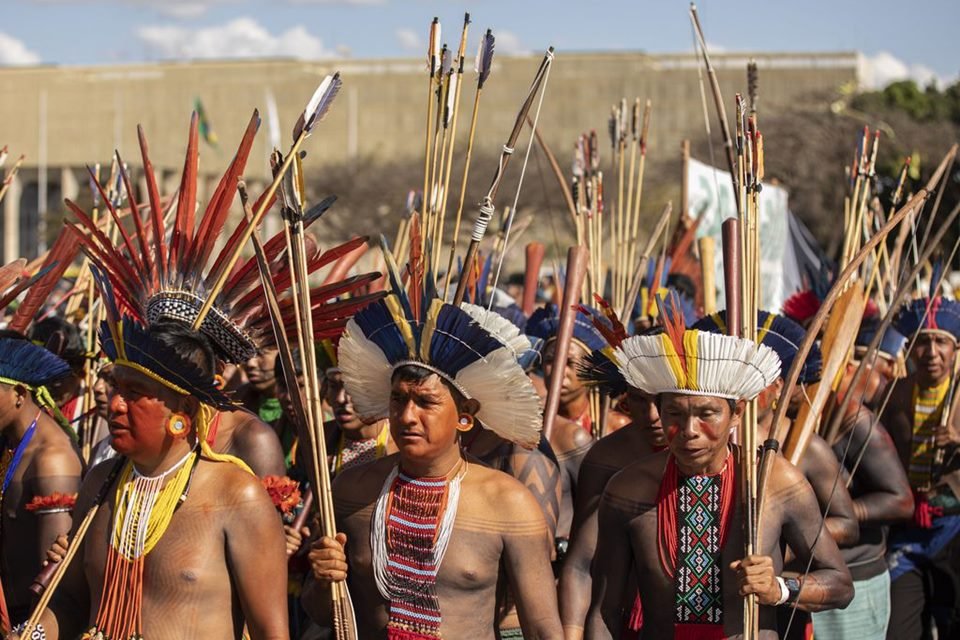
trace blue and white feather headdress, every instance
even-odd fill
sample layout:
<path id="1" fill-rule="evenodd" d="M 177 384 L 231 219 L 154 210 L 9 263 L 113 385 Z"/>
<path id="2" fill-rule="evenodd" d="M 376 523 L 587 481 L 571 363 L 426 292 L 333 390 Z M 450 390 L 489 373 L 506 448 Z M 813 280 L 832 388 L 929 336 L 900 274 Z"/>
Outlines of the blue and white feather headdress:
<path id="1" fill-rule="evenodd" d="M 474 399 L 481 405 L 476 417 L 482 425 L 506 439 L 530 448 L 537 445 L 542 424 L 541 400 L 518 360 L 530 347 L 529 339 L 513 324 L 494 312 L 466 303 L 458 307 L 439 300 L 427 286 L 425 294 L 415 276 L 411 288 L 418 300 L 411 301 L 404 292 L 390 253 L 385 250 L 393 294 L 362 309 L 349 322 L 338 346 L 339 365 L 348 392 L 359 415 L 369 419 L 388 418 L 393 371 L 401 366 L 413 364 L 432 371 L 449 383 L 468 399 Z"/>

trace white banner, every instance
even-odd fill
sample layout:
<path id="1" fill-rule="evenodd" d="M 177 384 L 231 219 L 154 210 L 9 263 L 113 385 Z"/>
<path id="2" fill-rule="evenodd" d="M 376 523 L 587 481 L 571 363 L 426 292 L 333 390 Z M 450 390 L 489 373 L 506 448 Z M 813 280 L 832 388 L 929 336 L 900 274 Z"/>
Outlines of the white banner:
<path id="1" fill-rule="evenodd" d="M 792 294 L 799 286 L 801 279 L 791 238 L 790 223 L 791 214 L 788 207 L 788 193 L 784 188 L 764 183 L 760 196 L 760 251 L 761 309 L 779 312 L 785 298 Z M 722 222 L 737 215 L 735 200 L 730 175 L 691 158 L 689 162 L 689 216 L 695 218 L 705 212 L 697 233 L 697 237 L 714 236 L 716 244 L 714 271 L 716 280 L 718 309 L 725 308 L 721 227 Z"/>

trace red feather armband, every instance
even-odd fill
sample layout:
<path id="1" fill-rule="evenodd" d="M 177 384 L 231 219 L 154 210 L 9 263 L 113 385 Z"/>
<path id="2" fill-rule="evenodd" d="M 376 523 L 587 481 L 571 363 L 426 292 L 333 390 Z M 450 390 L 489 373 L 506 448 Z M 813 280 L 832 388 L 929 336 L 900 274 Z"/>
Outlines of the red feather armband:
<path id="1" fill-rule="evenodd" d="M 26 506 L 27 511 L 40 515 L 57 513 L 72 512 L 76 504 L 77 494 L 67 494 L 56 492 L 46 496 L 35 496 Z"/>

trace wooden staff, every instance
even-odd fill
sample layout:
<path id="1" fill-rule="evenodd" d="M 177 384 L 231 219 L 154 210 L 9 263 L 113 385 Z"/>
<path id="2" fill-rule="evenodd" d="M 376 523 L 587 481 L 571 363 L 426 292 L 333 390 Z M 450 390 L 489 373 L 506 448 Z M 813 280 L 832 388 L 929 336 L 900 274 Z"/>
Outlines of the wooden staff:
<path id="1" fill-rule="evenodd" d="M 632 234 L 630 233 L 635 185 L 635 172 L 637 153 L 640 137 L 640 98 L 636 97 L 631 112 L 631 136 L 628 190 L 627 194 L 625 227 L 621 238 L 620 249 L 620 259 L 617 264 L 619 297 L 615 304 L 615 308 L 621 308 L 626 304 L 625 299 L 629 282 L 629 271 L 630 265 L 629 258 L 632 247 Z"/>
<path id="2" fill-rule="evenodd" d="M 302 171 L 298 155 L 291 175 L 287 176 L 281 196 L 284 201 L 284 212 L 289 230 L 287 251 L 293 266 L 291 282 L 293 295 L 298 301 L 297 328 L 301 346 L 301 358 L 306 400 L 307 432 L 311 434 L 310 445 L 314 469 L 314 480 L 319 498 L 318 504 L 324 536 L 335 538 L 336 532 L 330 474 L 323 428 L 322 402 L 314 341 L 314 331 L 311 296 L 302 211 L 302 198 L 300 194 Z M 353 621 L 346 583 L 335 583 L 331 589 L 331 593 L 335 635 L 339 640 L 356 637 L 356 626 Z"/>
<path id="3" fill-rule="evenodd" d="M 539 274 L 545 254 L 545 247 L 542 243 L 532 242 L 527 245 L 525 249 L 525 255 L 526 261 L 525 270 L 524 291 L 522 301 L 522 308 L 524 315 L 529 316 L 534 310 L 536 303 L 536 297 L 539 281 Z"/>
<path id="4" fill-rule="evenodd" d="M 421 237 L 421 250 L 425 250 L 430 245 L 428 241 L 432 235 L 440 198 L 438 179 L 442 175 L 444 154 L 440 152 L 444 145 L 444 139 L 448 128 L 444 113 L 444 107 L 447 97 L 452 69 L 451 54 L 446 44 L 443 44 L 440 56 L 441 64 L 439 73 L 437 74 L 436 99 L 437 106 L 434 120 L 433 141 L 433 156 L 430 169 L 429 194 L 425 198 L 423 216 L 424 232 Z"/>
<path id="5" fill-rule="evenodd" d="M 904 206 L 888 219 L 883 228 L 870 239 L 839 275 L 807 329 L 805 337 L 798 350 L 784 384 L 773 419 L 773 430 L 771 437 L 775 444 L 783 440 L 783 419 L 803 365 L 822 327 L 836 300 L 845 289 L 851 277 L 878 244 L 912 212 L 928 199 L 935 186 L 946 171 L 947 165 L 952 162 L 958 152 L 958 145 L 954 144 L 943 158 L 930 179 Z M 758 529 L 762 521 L 766 487 L 776 449 L 772 447 L 764 447 L 760 465 L 758 484 Z"/>
<path id="6" fill-rule="evenodd" d="M 58 562 L 50 562 L 43 568 L 30 586 L 31 592 L 40 598 L 20 633 L 20 637 L 29 638 L 39 623 L 42 615 L 49 605 L 50 601 L 79 549 L 92 522 L 106 498 L 107 494 L 126 462 L 126 458 L 120 458 L 114 464 L 104 482 L 99 489 L 92 504 L 80 522 L 70 542 L 62 560 Z"/>
<path id="7" fill-rule="evenodd" d="M 494 200 L 527 115 L 552 63 L 554 56 L 554 50 L 551 46 L 547 51 L 542 61 L 526 98 L 515 121 L 513 129 L 506 143 L 503 148 L 493 180 L 480 208 L 464 263 L 464 268 L 468 268 L 474 261 L 481 242 L 494 212 Z M 462 303 L 466 290 L 466 279 L 460 277 L 453 303 L 458 306 Z"/>
<path id="8" fill-rule="evenodd" d="M 648 99 L 645 104 L 640 132 L 639 145 L 640 156 L 636 181 L 636 196 L 633 202 L 633 210 L 630 223 L 631 227 L 627 241 L 630 248 L 628 259 L 628 265 L 636 264 L 636 247 L 639 239 L 640 207 L 642 199 L 648 140 L 648 135 L 652 106 L 652 102 Z M 627 301 L 626 306 L 632 305 L 632 299 Z"/>
<path id="9" fill-rule="evenodd" d="M 425 127 L 424 176 L 421 207 L 425 213 L 430 206 L 429 202 L 431 197 L 431 157 L 434 93 L 441 61 L 440 56 L 441 27 L 438 17 L 434 17 L 430 27 L 428 40 L 427 63 L 429 73 L 428 77 L 427 110 Z"/>
<path id="10" fill-rule="evenodd" d="M 739 336 L 741 328 L 741 302 L 740 298 L 741 286 L 740 282 L 742 263 L 740 249 L 740 221 L 736 218 L 730 218 L 723 221 L 721 227 L 724 274 L 725 305 L 727 314 L 726 321 L 728 335 Z"/>
<path id="11" fill-rule="evenodd" d="M 576 306 L 579 302 L 579 295 L 589 262 L 589 252 L 586 247 L 580 245 L 571 247 L 568 251 L 567 267 L 554 352 L 554 362 L 548 384 L 548 389 L 543 418 L 543 438 L 549 443 L 559 408 L 561 390 L 565 372 L 565 368 L 577 312 Z"/>

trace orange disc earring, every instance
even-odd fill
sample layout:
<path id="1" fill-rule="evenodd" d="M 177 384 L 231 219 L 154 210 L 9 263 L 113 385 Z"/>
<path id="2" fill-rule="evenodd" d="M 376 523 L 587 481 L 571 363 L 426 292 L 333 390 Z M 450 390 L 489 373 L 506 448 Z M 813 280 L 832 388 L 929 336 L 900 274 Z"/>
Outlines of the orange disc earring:
<path id="1" fill-rule="evenodd" d="M 185 437 L 190 426 L 190 418 L 187 416 L 178 412 L 174 412 L 168 419 L 166 426 L 166 430 L 169 435 L 175 438 L 181 438 Z"/>
<path id="2" fill-rule="evenodd" d="M 462 414 L 459 418 L 457 428 L 457 430 L 464 432 L 470 431 L 473 426 L 473 418 L 467 414 Z"/>

